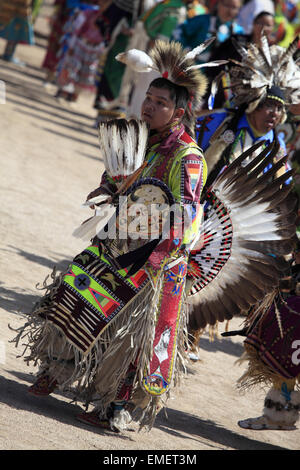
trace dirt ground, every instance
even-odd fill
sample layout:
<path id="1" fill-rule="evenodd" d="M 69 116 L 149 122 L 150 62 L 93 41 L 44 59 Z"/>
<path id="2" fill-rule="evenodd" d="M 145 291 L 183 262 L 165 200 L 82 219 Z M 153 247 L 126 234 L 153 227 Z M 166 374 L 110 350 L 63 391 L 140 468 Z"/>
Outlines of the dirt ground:
<path id="1" fill-rule="evenodd" d="M 201 362 L 191 363 L 179 390 L 168 402 L 167 415 L 161 411 L 151 432 L 137 432 L 134 426 L 123 434 L 113 434 L 107 431 L 96 430 L 76 421 L 75 416 L 82 408 L 71 403 L 67 394 L 55 393 L 46 398 L 36 398 L 27 394 L 27 388 L 33 381 L 36 368 L 26 365 L 22 358 L 17 357 L 23 350 L 10 343 L 14 335 L 8 325 L 17 328 L 25 322 L 25 312 L 30 310 L 33 303 L 41 294 L 35 287 L 52 271 L 53 264 L 63 269 L 69 260 L 84 247 L 84 243 L 71 236 L 74 228 L 90 215 L 80 206 L 87 194 L 98 185 L 103 166 L 98 149 L 97 133 L 94 127 L 95 112 L 92 107 L 93 96 L 82 95 L 74 107 L 60 103 L 54 96 L 55 90 L 43 87 L 44 73 L 40 67 L 44 56 L 49 28 L 48 18 L 52 11 L 51 3 L 45 1 L 36 24 L 36 46 L 18 46 L 17 55 L 27 66 L 19 67 L 0 60 L 0 78 L 6 84 L 6 103 L 0 105 L 1 169 L 0 173 L 1 207 L 0 241 L 1 245 L 0 310 L 0 450 L 7 450 L 183 450 L 187 451 L 214 450 L 300 450 L 300 429 L 293 431 L 247 431 L 238 427 L 237 420 L 249 417 L 260 416 L 265 391 L 257 390 L 242 395 L 236 388 L 236 381 L 242 374 L 245 366 L 235 364 L 243 351 L 242 338 L 223 338 L 210 342 L 206 334 L 201 340 Z M 235 328 L 241 326 L 242 318 L 236 318 L 229 327 Z M 0 40 L 0 55 L 4 48 L 4 41 Z M 224 331 L 226 324 L 220 324 L 220 332 Z"/>

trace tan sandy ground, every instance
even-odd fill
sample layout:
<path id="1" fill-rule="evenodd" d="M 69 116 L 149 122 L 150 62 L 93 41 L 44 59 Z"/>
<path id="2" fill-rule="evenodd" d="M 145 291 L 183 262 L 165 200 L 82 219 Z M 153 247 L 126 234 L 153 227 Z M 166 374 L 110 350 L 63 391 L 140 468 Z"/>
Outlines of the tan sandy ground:
<path id="1" fill-rule="evenodd" d="M 206 335 L 201 341 L 201 362 L 190 364 L 188 374 L 179 392 L 168 402 L 167 415 L 160 413 L 151 433 L 137 433 L 133 428 L 121 435 L 93 429 L 76 421 L 75 416 L 81 407 L 70 403 L 68 396 L 57 392 L 46 398 L 34 398 L 27 393 L 27 387 L 33 382 L 36 369 L 28 366 L 16 355 L 22 352 L 9 343 L 13 335 L 7 324 L 17 327 L 25 322 L 24 312 L 29 311 L 33 303 L 41 293 L 34 287 L 51 271 L 54 264 L 63 269 L 68 261 L 86 245 L 72 237 L 72 231 L 89 214 L 80 206 L 89 191 L 97 187 L 103 166 L 99 156 L 96 131 L 93 126 L 95 112 L 92 107 L 92 97 L 82 96 L 74 108 L 60 103 L 53 97 L 54 91 L 43 88 L 44 73 L 40 68 L 45 52 L 46 39 L 39 35 L 35 47 L 18 46 L 18 56 L 27 63 L 24 69 L 1 61 L 0 78 L 6 82 L 7 102 L 0 107 L 1 132 L 1 165 L 0 169 L 1 209 L 0 239 L 1 243 L 0 311 L 1 315 L 0 350 L 0 450 L 111 450 L 115 449 L 128 450 L 136 449 L 153 450 L 258 450 L 300 449 L 300 430 L 288 432 L 278 431 L 249 431 L 240 429 L 236 422 L 241 419 L 260 415 L 264 394 L 261 390 L 241 395 L 234 384 L 245 368 L 234 363 L 242 353 L 242 342 L 241 338 L 217 339 L 212 344 Z M 36 25 L 36 31 L 46 34 L 48 30 L 47 16 L 51 13 L 51 6 L 45 2 Z M 239 327 L 243 319 L 239 318 L 232 322 L 231 328 Z M 4 40 L 0 41 L 0 54 L 4 47 Z"/>

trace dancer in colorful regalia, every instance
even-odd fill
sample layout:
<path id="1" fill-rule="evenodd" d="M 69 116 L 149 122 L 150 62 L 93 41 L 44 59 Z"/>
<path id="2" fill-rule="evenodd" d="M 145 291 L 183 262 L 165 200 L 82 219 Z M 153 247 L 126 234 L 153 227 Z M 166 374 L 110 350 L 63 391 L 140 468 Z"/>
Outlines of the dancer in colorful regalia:
<path id="1" fill-rule="evenodd" d="M 220 171 L 244 151 L 258 141 L 263 141 L 267 144 L 279 140 L 280 146 L 274 162 L 286 155 L 286 145 L 281 135 L 277 135 L 276 127 L 285 121 L 287 108 L 299 102 L 299 86 L 300 80 L 299 69 L 293 57 L 298 47 L 298 37 L 291 44 L 287 50 L 275 45 L 270 46 L 266 36 L 262 35 L 260 44 L 251 44 L 246 48 L 236 44 L 241 57 L 241 61 L 232 60 L 233 65 L 229 70 L 230 81 L 228 86 L 232 95 L 230 108 L 207 111 L 205 116 L 199 118 L 197 122 L 198 132 L 198 142 L 204 152 L 208 167 L 208 184 L 212 183 Z M 212 93 L 209 100 L 211 107 L 213 107 L 214 93 Z M 211 89 L 216 90 L 217 78 Z M 287 163 L 286 169 L 291 168 Z"/>
<path id="2" fill-rule="evenodd" d="M 263 414 L 258 417 L 245 419 L 238 422 L 239 426 L 245 429 L 260 430 L 295 430 L 300 414 L 300 343 L 299 339 L 300 329 L 300 270 L 299 239 L 291 261 L 290 276 L 282 279 L 278 287 L 262 302 L 252 309 L 245 323 L 244 334 L 246 338 L 244 342 L 245 353 L 242 359 L 248 362 L 247 370 L 239 380 L 238 387 L 244 391 L 259 386 L 268 388 L 264 401 Z"/>
<path id="3" fill-rule="evenodd" d="M 32 2 L 29 0 L 14 1 L 2 0 L 0 2 L 0 37 L 6 40 L 6 46 L 2 57 L 4 61 L 12 62 L 18 65 L 24 65 L 15 55 L 16 50 L 18 43 L 33 45 L 34 43 L 34 35 L 32 19 Z"/>
<path id="4" fill-rule="evenodd" d="M 124 175 L 124 167 L 115 171 L 109 167 L 111 161 L 124 152 L 126 162 L 132 159 L 132 151 L 138 149 L 137 168 L 142 164 L 146 146 L 146 166 L 141 173 L 137 184 L 150 184 L 154 202 L 177 203 L 191 215 L 193 226 L 181 235 L 171 235 L 162 241 L 154 240 L 150 246 L 157 245 L 152 254 L 148 244 L 140 250 L 132 248 L 137 244 L 130 240 L 126 259 L 120 257 L 122 243 L 101 241 L 93 227 L 101 219 L 99 215 L 81 226 L 75 234 L 93 239 L 93 243 L 74 259 L 68 271 L 61 276 L 54 279 L 54 283 L 34 310 L 30 321 L 21 332 L 21 336 L 28 334 L 30 339 L 30 360 L 36 360 L 42 364 L 37 382 L 30 389 L 31 394 L 48 395 L 57 387 L 63 388 L 79 380 L 81 392 L 90 398 L 97 394 L 97 405 L 95 411 L 80 416 L 80 420 L 100 426 L 107 425 L 118 430 L 122 425 L 117 418 L 129 405 L 142 410 L 141 424 L 151 424 L 156 413 L 158 398 L 168 391 L 177 375 L 186 344 L 184 336 L 185 326 L 185 312 L 183 301 L 190 231 L 198 234 L 201 217 L 199 201 L 206 178 L 206 166 L 201 151 L 190 134 L 194 128 L 191 99 L 198 101 L 206 90 L 207 82 L 199 70 L 193 70 L 188 74 L 184 71 L 195 64 L 192 59 L 185 58 L 180 44 L 159 41 L 153 51 L 151 58 L 145 55 L 167 79 L 160 77 L 150 85 L 142 109 L 143 122 L 118 120 L 100 125 L 100 144 L 108 166 L 102 178 L 100 188 L 88 195 L 92 204 L 104 193 L 106 198 L 116 193 L 119 173 Z M 141 203 L 148 192 L 144 189 L 139 196 Z M 120 254 L 114 263 L 111 253 L 116 251 Z M 132 264 L 138 267 L 129 272 L 127 268 Z M 142 62 L 137 55 L 136 67 Z M 136 169 L 131 165 L 130 174 Z M 147 62 L 143 69 L 149 68 Z"/>
<path id="5" fill-rule="evenodd" d="M 285 216 L 287 190 L 282 184 L 290 174 L 277 179 L 276 174 L 284 162 L 280 161 L 264 174 L 256 170 L 272 159 L 278 148 L 264 150 L 252 160 L 261 143 L 244 153 L 218 177 L 203 199 L 204 220 L 202 224 L 201 193 L 206 180 L 206 166 L 201 150 L 191 136 L 194 126 L 194 109 L 206 89 L 206 81 L 194 60 L 211 42 L 204 43 L 188 53 L 178 43 L 157 41 L 150 55 L 138 50 L 128 50 L 122 60 L 138 71 L 157 70 L 162 76 L 151 83 L 142 107 L 143 121 L 118 120 L 100 124 L 100 144 L 106 169 L 99 187 L 88 195 L 86 205 L 97 206 L 96 213 L 73 232 L 77 236 L 92 239 L 90 245 L 74 259 L 67 271 L 58 276 L 53 275 L 53 284 L 45 287 L 47 292 L 30 314 L 28 322 L 17 332 L 16 344 L 26 341 L 25 360 L 40 364 L 38 378 L 28 391 L 39 396 L 47 396 L 57 388 L 62 389 L 77 384 L 77 397 L 95 405 L 93 411 L 81 413 L 77 418 L 85 423 L 118 431 L 126 428 L 132 418 L 150 429 L 161 404 L 177 384 L 179 375 L 184 369 L 185 353 L 189 344 L 187 330 L 196 329 L 230 318 L 244 306 L 264 297 L 270 286 L 279 278 L 282 267 L 276 257 L 278 250 L 272 240 L 284 241 L 287 247 L 295 227 Z M 163 208 L 172 218 L 155 217 L 152 213 L 141 219 L 143 211 L 153 204 Z M 259 279 L 244 297 L 242 277 Z M 262 228 L 254 224 L 260 214 Z M 157 227 L 157 236 L 152 235 L 152 226 Z M 150 128 L 149 139 L 146 130 L 147 123 Z M 265 275 L 269 282 L 260 282 Z M 270 243 L 274 256 L 269 255 Z"/>

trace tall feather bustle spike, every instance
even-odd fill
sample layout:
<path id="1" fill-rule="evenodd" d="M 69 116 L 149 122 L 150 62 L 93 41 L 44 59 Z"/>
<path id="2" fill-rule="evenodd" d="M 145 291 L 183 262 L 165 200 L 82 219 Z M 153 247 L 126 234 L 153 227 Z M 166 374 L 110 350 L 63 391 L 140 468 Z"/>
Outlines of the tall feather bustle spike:
<path id="1" fill-rule="evenodd" d="M 268 67 L 268 71 L 272 71 L 272 60 L 270 52 L 270 50 L 267 37 L 263 34 L 261 36 L 261 50 L 264 58 Z"/>
<path id="2" fill-rule="evenodd" d="M 220 175 L 204 195 L 201 202 L 205 210 L 204 219 L 198 244 L 190 255 L 188 274 L 191 284 L 188 299 L 190 305 L 189 324 L 191 329 L 196 330 L 231 318 L 236 314 L 247 310 L 258 301 L 262 300 L 278 283 L 282 270 L 287 267 L 283 256 L 291 252 L 296 229 L 295 222 L 295 200 L 291 195 L 291 185 L 284 184 L 289 177 L 290 172 L 278 177 L 275 170 L 283 163 L 279 161 L 263 174 L 262 170 L 268 162 L 272 162 L 278 148 L 277 144 L 270 145 L 256 155 L 260 144 L 253 146 L 241 155 Z"/>
<path id="3" fill-rule="evenodd" d="M 192 71 L 190 70 L 195 70 L 208 67 L 216 67 L 218 66 L 227 64 L 229 62 L 226 60 L 215 60 L 217 61 L 212 61 L 205 63 L 195 65 L 187 67 L 185 70 L 187 72 Z"/>

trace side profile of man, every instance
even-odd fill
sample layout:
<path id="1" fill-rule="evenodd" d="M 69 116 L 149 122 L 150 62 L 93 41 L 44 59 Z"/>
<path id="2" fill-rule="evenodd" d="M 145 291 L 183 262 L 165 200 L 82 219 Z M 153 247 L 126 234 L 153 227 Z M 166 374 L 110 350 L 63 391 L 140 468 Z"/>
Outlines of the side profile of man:
<path id="1" fill-rule="evenodd" d="M 186 60 L 180 44 L 157 42 L 153 52 L 157 65 L 163 76 L 154 80 L 149 86 L 141 111 L 142 119 L 148 123 L 150 131 L 145 159 L 146 165 L 141 175 L 142 180 L 149 179 L 168 193 L 183 213 L 188 212 L 190 224 L 180 230 L 170 230 L 169 236 L 162 240 L 131 277 L 110 263 L 110 259 L 103 243 L 96 237 L 84 252 L 75 257 L 69 270 L 54 282 L 54 288 L 44 298 L 32 314 L 32 320 L 21 333 L 29 329 L 31 341 L 29 360 L 35 360 L 41 367 L 36 381 L 29 389 L 30 393 L 40 396 L 47 396 L 57 388 L 64 389 L 79 380 L 82 395 L 92 401 L 96 396 L 96 405 L 93 411 L 80 414 L 77 419 L 91 425 L 119 430 L 125 428 L 131 418 L 129 413 L 137 409 L 141 412 L 140 424 L 151 427 L 157 413 L 160 399 L 173 385 L 182 366 L 182 356 L 186 347 L 185 327 L 186 321 L 184 294 L 189 246 L 198 233 L 201 219 L 200 200 L 201 192 L 206 180 L 206 164 L 201 150 L 192 137 L 195 122 L 191 106 L 191 98 L 200 98 L 206 89 L 206 80 L 197 69 L 185 75 L 185 67 L 193 65 L 193 60 Z M 86 312 L 95 306 L 87 294 L 92 282 L 97 282 L 98 290 L 93 286 L 93 291 L 98 299 L 104 288 L 105 304 L 107 311 L 105 328 L 100 328 L 92 344 L 87 344 L 85 356 L 73 341 L 81 342 L 85 322 L 97 321 Z M 102 193 L 115 194 L 117 189 L 114 179 L 105 171 L 102 177 L 100 187 L 88 195 L 88 200 Z M 57 327 L 59 315 L 68 316 L 68 326 Z M 138 251 L 126 254 L 133 257 L 131 263 L 139 263 Z M 65 304 L 66 285 L 68 281 L 72 288 Z M 181 63 L 180 73 L 177 80 L 173 70 Z M 85 316 L 80 326 L 76 323 L 85 311 Z M 129 287 L 133 294 L 129 299 Z M 108 316 L 114 317 L 109 323 Z"/>

